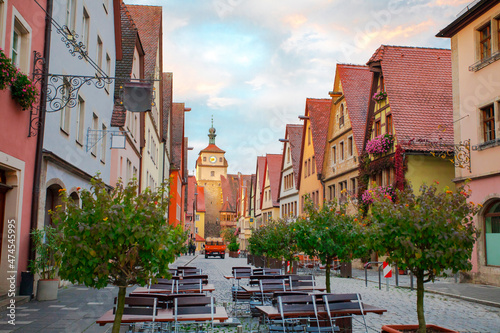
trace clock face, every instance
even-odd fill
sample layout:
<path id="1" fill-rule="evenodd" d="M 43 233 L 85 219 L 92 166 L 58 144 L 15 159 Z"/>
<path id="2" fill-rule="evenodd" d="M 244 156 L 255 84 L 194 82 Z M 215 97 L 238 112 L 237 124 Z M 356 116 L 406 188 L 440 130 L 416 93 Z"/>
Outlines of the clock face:
<path id="1" fill-rule="evenodd" d="M 209 160 L 211 163 L 215 163 L 217 160 L 216 156 L 211 156 L 209 159 Z"/>

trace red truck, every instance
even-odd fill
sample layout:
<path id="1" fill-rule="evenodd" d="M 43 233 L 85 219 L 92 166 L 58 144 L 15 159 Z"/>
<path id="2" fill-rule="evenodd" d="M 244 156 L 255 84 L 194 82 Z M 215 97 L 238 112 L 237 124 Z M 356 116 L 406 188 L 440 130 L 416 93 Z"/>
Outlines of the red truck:
<path id="1" fill-rule="evenodd" d="M 222 259 L 226 258 L 225 257 L 226 246 L 223 239 L 224 238 L 207 237 L 205 244 L 205 258 L 207 258 L 210 256 L 218 256 Z"/>

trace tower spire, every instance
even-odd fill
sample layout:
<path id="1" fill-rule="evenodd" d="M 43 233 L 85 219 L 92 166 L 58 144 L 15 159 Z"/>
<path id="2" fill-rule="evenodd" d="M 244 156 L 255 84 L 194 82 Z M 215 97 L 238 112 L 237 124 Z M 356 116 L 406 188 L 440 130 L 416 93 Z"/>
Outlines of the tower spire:
<path id="1" fill-rule="evenodd" d="M 216 133 L 215 135 L 216 130 L 213 125 L 213 116 L 212 114 L 211 123 L 211 128 L 209 130 L 209 135 L 208 133 L 209 140 L 209 144 L 214 144 L 215 146 L 215 141 Z"/>

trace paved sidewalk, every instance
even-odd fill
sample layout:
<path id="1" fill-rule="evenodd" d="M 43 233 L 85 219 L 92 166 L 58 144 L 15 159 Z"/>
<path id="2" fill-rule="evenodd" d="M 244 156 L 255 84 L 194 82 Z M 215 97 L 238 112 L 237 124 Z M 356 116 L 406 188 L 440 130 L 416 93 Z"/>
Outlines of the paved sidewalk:
<path id="1" fill-rule="evenodd" d="M 486 285 L 467 283 L 457 283 L 454 277 L 440 278 L 436 278 L 435 282 L 429 282 L 424 285 L 427 292 L 443 295 L 481 304 L 492 306 L 500 308 L 500 287 Z M 377 268 L 367 270 L 367 279 L 369 284 L 375 283 L 377 286 L 379 282 Z M 406 288 L 410 288 L 411 284 L 410 279 L 410 275 L 398 275 L 398 281 L 399 287 Z M 353 277 L 357 279 L 365 281 L 365 270 L 353 269 Z M 382 289 L 386 288 L 386 280 L 381 273 L 381 287 Z M 394 286 L 396 285 L 396 279 L 393 273 L 393 277 L 389 279 L 389 285 Z M 414 283 L 412 288 L 416 288 L 416 279 L 413 277 Z"/>

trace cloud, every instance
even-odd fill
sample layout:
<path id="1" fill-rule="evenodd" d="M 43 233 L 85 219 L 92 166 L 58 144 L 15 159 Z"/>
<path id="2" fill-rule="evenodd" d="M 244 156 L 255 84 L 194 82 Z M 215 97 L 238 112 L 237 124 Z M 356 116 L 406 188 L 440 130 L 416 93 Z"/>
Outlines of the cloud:
<path id="1" fill-rule="evenodd" d="M 193 110 L 186 115 L 186 134 L 195 150 L 189 154 L 189 169 L 193 170 L 198 151 L 208 144 L 207 134 L 212 113 L 217 131 L 217 145 L 228 152 L 229 172 L 255 172 L 255 157 L 267 153 L 280 153 L 282 146 L 277 140 L 283 136 L 285 123 L 299 123 L 297 116 L 304 113 L 306 97 L 327 98 L 333 82 L 336 62 L 364 64 L 381 44 L 445 47 L 449 47 L 449 39 L 435 39 L 435 33 L 455 19 L 459 6 L 467 4 L 466 0 L 355 0 L 351 1 L 329 0 L 295 0 L 279 1 L 257 0 L 126 0 L 127 3 L 138 3 L 163 6 L 164 46 L 164 71 L 173 72 L 174 101 L 183 102 Z"/>

